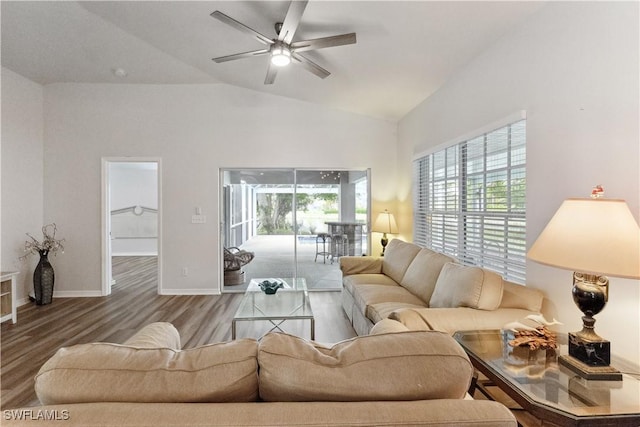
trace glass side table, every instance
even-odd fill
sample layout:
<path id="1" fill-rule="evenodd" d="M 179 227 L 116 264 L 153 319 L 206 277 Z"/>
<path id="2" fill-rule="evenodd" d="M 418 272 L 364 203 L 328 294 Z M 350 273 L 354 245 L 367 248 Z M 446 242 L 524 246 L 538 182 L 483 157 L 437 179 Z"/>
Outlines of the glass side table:
<path id="1" fill-rule="evenodd" d="M 486 331 L 462 331 L 454 333 L 454 338 L 465 350 L 475 368 L 527 411 L 548 424 L 563 426 L 603 425 L 632 426 L 636 427 L 640 425 L 640 375 L 637 368 L 622 360 L 612 357 L 612 365 L 624 372 L 622 381 L 592 381 L 585 380 L 563 366 L 557 364 L 557 354 L 567 354 L 566 334 L 558 334 L 560 344 L 558 349 L 549 352 L 542 350 L 531 352 L 527 349 L 514 349 L 506 344 L 507 340 L 499 330 Z"/>

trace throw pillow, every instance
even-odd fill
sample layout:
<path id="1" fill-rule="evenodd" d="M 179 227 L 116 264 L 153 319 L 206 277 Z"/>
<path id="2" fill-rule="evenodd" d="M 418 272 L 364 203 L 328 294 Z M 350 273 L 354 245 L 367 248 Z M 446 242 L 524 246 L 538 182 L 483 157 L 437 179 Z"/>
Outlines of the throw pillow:
<path id="1" fill-rule="evenodd" d="M 400 283 L 402 286 L 421 299 L 428 304 L 433 293 L 437 280 L 444 265 L 449 262 L 454 262 L 454 259 L 446 255 L 431 250 L 424 247 L 415 257 L 407 269 Z"/>
<path id="2" fill-rule="evenodd" d="M 502 298 L 503 286 L 503 280 L 498 274 L 478 267 L 465 266 L 453 263 L 447 263 L 443 267 L 428 306 L 435 308 L 445 308 L 468 307 L 485 310 L 494 310 L 499 307 Z"/>

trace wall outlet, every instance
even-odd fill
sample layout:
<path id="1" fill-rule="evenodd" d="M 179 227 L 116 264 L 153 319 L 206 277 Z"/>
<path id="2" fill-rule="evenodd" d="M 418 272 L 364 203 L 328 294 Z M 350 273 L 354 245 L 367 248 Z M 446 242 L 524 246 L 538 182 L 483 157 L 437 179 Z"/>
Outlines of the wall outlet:
<path id="1" fill-rule="evenodd" d="M 182 267 L 181 274 L 184 277 L 188 276 L 188 268 L 186 267 Z"/>
<path id="2" fill-rule="evenodd" d="M 191 223 L 194 224 L 202 224 L 206 223 L 206 216 L 204 215 L 192 215 Z"/>

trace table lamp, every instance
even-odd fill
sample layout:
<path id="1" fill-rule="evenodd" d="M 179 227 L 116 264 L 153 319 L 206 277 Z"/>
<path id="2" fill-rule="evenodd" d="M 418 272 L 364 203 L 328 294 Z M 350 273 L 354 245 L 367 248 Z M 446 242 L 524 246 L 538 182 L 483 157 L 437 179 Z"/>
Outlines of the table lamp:
<path id="1" fill-rule="evenodd" d="M 376 232 L 383 233 L 383 236 L 381 240 L 382 250 L 381 256 L 384 256 L 385 249 L 388 243 L 387 233 L 391 233 L 394 234 L 398 233 L 398 228 L 393 214 L 389 213 L 387 209 L 383 212 L 379 213 L 373 226 L 371 231 Z"/>
<path id="2" fill-rule="evenodd" d="M 569 334 L 569 355 L 560 357 L 558 362 L 587 380 L 622 380 L 622 374 L 610 364 L 610 342 L 596 334 L 594 328 L 595 321 L 593 317 L 603 309 L 608 299 L 609 279 L 604 275 L 635 279 L 640 278 L 640 228 L 624 200 L 602 199 L 603 189 L 599 186 L 594 189 L 591 199 L 567 199 L 562 204 L 528 252 L 528 258 L 539 263 L 573 271 L 573 300 L 583 313 L 583 327 L 581 331 Z"/>

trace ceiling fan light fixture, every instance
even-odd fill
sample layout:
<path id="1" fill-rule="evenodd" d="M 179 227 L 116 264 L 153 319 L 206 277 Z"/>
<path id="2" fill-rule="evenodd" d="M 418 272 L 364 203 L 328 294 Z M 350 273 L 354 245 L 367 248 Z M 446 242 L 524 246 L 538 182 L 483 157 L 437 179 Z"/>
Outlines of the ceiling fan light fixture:
<path id="1" fill-rule="evenodd" d="M 273 65 L 281 67 L 286 66 L 291 63 L 291 52 L 286 46 L 282 45 L 277 45 L 272 50 L 271 57 L 271 61 Z"/>

